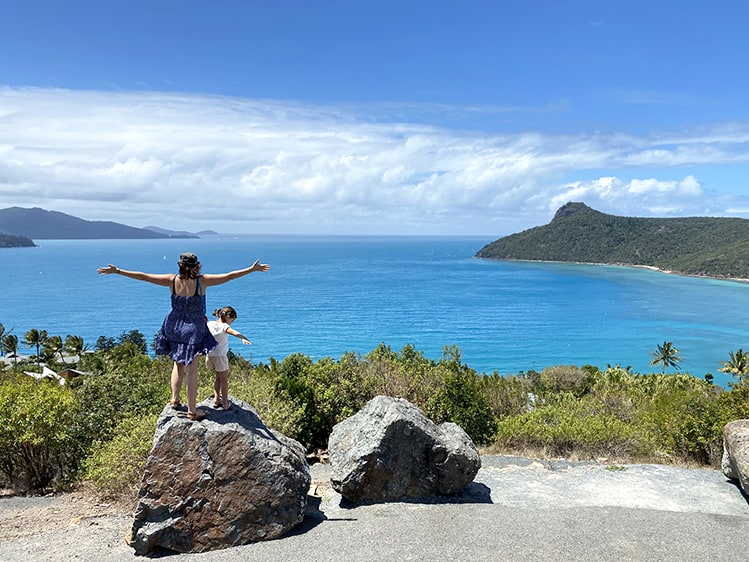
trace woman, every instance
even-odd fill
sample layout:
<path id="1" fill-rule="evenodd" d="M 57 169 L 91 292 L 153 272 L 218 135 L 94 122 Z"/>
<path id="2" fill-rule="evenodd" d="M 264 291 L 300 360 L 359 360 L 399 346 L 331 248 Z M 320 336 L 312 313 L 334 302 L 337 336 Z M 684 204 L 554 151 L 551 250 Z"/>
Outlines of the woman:
<path id="1" fill-rule="evenodd" d="M 199 356 L 205 355 L 216 346 L 216 341 L 208 329 L 205 308 L 205 291 L 208 287 L 219 285 L 244 276 L 256 271 L 268 271 L 269 264 L 260 264 L 258 259 L 250 267 L 221 274 L 201 274 L 201 265 L 195 253 L 182 253 L 178 261 L 179 274 L 152 274 L 121 269 L 111 264 L 96 270 L 102 275 L 114 274 L 171 288 L 171 309 L 164 321 L 155 341 L 156 354 L 168 355 L 174 360 L 176 368 L 172 372 L 171 383 L 172 397 L 169 405 L 178 409 L 182 379 L 186 381 L 188 417 L 193 420 L 201 420 L 208 414 L 204 411 L 196 409 Z"/>

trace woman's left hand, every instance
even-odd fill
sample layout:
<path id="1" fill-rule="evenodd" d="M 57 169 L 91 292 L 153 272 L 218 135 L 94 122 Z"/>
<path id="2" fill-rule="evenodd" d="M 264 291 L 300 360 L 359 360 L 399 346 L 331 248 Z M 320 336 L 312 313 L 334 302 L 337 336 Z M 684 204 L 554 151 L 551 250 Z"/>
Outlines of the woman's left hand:
<path id="1" fill-rule="evenodd" d="M 105 267 L 101 267 L 97 269 L 97 273 L 104 275 L 111 274 L 115 274 L 119 271 L 117 267 L 111 264 L 109 264 Z"/>

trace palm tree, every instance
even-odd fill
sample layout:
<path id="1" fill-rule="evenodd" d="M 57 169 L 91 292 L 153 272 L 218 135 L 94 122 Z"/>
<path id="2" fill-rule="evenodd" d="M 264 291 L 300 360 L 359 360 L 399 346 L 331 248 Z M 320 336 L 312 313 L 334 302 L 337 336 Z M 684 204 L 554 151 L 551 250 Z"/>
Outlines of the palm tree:
<path id="1" fill-rule="evenodd" d="M 719 371 L 730 374 L 733 376 L 737 377 L 740 382 L 747 378 L 749 375 L 749 353 L 745 352 L 741 348 L 736 351 L 729 351 L 730 360 L 723 363 L 723 367 L 719 369 Z"/>
<path id="2" fill-rule="evenodd" d="M 2 344 L 4 340 L 4 338 L 10 335 L 12 331 L 12 329 L 7 331 L 7 334 L 5 329 L 4 324 L 0 323 L 0 354 L 4 354 L 5 353 L 2 347 Z"/>
<path id="3" fill-rule="evenodd" d="M 62 338 L 56 334 L 52 336 L 48 337 L 44 344 L 44 349 L 45 353 L 52 357 L 53 361 L 55 354 L 59 354 L 60 359 L 63 364 L 65 363 L 63 352 L 63 345 Z"/>
<path id="4" fill-rule="evenodd" d="M 36 347 L 36 355 L 38 367 L 40 367 L 40 348 L 46 343 L 48 336 L 46 330 L 40 330 L 33 328 L 24 334 L 24 344 L 28 347 Z"/>
<path id="5" fill-rule="evenodd" d="M 17 336 L 13 334 L 9 334 L 4 336 L 2 340 L 1 347 L 4 354 L 13 354 L 14 362 L 14 367 L 17 367 L 18 341 Z"/>
<path id="6" fill-rule="evenodd" d="M 649 363 L 650 366 L 655 366 L 660 364 L 662 368 L 662 373 L 665 373 L 665 369 L 669 367 L 673 367 L 677 370 L 681 368 L 678 364 L 682 361 L 682 357 L 679 354 L 679 350 L 670 342 L 664 341 L 662 345 L 658 344 L 656 348 L 652 353 L 652 358 Z"/>
<path id="7" fill-rule="evenodd" d="M 64 344 L 64 348 L 67 353 L 71 355 L 75 355 L 79 357 L 79 359 L 84 352 L 88 351 L 89 347 L 81 336 L 73 335 L 67 335 Z"/>

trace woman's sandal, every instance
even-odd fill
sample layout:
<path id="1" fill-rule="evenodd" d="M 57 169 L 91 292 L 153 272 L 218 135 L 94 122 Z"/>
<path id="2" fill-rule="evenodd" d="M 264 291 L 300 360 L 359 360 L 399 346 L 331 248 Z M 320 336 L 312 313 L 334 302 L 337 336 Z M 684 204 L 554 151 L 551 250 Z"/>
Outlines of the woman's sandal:
<path id="1" fill-rule="evenodd" d="M 178 410 L 181 406 L 181 404 L 179 400 L 171 400 L 168 405 L 172 408 L 176 410 Z"/>
<path id="2" fill-rule="evenodd" d="M 192 420 L 193 421 L 200 421 L 207 417 L 208 413 L 203 410 L 198 409 L 197 412 L 188 412 L 187 415 L 188 419 Z"/>
<path id="3" fill-rule="evenodd" d="M 219 398 L 215 398 L 213 403 L 213 407 L 214 409 L 218 409 L 223 407 L 223 403 L 221 399 Z"/>

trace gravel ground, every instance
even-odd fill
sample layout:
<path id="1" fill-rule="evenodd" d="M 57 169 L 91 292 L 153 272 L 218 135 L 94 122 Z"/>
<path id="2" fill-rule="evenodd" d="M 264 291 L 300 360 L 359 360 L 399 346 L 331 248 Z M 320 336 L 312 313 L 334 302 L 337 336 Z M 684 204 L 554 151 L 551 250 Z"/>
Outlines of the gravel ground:
<path id="1" fill-rule="evenodd" d="M 502 561 L 637 561 L 648 560 L 688 562 L 720 559 L 724 562 L 745 561 L 749 550 L 749 503 L 739 488 L 717 471 L 654 465 L 613 465 L 560 461 L 537 461 L 518 457 L 482 456 L 483 466 L 474 482 L 456 498 L 351 506 L 329 487 L 329 465 L 314 465 L 307 517 L 295 531 L 284 538 L 201 554 L 171 554 L 163 558 L 177 562 L 209 560 L 216 562 L 248 560 L 282 562 L 307 558 L 318 561 L 441 560 Z M 123 507 L 101 504 L 80 493 L 48 497 L 0 497 L 0 562 L 125 560 L 142 560 L 123 542 L 133 518 Z"/>

